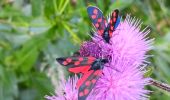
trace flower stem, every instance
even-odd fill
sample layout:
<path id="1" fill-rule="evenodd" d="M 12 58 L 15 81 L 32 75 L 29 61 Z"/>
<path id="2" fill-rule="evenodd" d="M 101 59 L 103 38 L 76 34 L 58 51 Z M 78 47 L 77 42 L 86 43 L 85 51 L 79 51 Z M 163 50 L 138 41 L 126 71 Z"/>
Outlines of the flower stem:
<path id="1" fill-rule="evenodd" d="M 155 86 L 168 92 L 170 92 L 170 85 L 169 85 L 165 83 L 163 83 L 159 81 L 152 79 L 150 81 L 151 85 Z"/>

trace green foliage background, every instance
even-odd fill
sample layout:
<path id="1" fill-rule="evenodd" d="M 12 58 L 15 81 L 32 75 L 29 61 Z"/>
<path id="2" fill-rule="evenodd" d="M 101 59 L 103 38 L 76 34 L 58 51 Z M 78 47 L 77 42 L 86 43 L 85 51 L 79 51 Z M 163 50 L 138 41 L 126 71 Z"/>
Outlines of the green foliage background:
<path id="1" fill-rule="evenodd" d="M 143 26 L 150 25 L 151 32 L 150 37 L 155 38 L 154 49 L 149 54 L 155 55 L 149 59 L 147 59 L 151 61 L 150 67 L 151 65 L 153 69 L 153 74 L 150 76 L 156 79 L 170 84 L 170 0 L 1 0 L 0 3 L 0 100 L 43 100 L 45 95 L 54 94 L 54 86 L 58 87 L 57 86 L 58 80 L 62 79 L 68 76 L 66 70 L 61 67 L 55 62 L 55 57 L 65 56 L 69 56 L 75 51 L 79 49 L 79 45 L 82 41 L 90 39 L 88 35 L 92 27 L 89 19 L 87 15 L 86 8 L 89 4 L 97 6 L 103 11 L 104 15 L 106 15 L 114 9 L 117 8 L 121 11 L 122 17 L 129 13 L 133 16 L 135 16 L 143 21 Z M 147 87 L 153 91 L 150 96 L 151 96 L 151 100 L 170 100 L 170 94 L 164 91 L 157 89 L 153 87 Z"/>

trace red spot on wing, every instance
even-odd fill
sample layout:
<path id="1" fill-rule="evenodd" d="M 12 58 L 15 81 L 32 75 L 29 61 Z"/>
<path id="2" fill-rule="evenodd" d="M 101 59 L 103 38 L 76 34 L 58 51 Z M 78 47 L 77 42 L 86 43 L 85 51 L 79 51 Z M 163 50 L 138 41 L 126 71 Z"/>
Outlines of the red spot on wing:
<path id="1" fill-rule="evenodd" d="M 94 85 L 96 83 L 96 79 L 93 79 L 91 80 Z"/>
<path id="2" fill-rule="evenodd" d="M 112 27 L 109 29 L 113 30 L 114 28 L 114 26 L 110 26 Z"/>
<path id="3" fill-rule="evenodd" d="M 93 13 L 97 15 L 98 11 L 99 10 L 95 9 L 94 8 Z"/>
<path id="4" fill-rule="evenodd" d="M 67 58 L 66 61 L 70 63 L 72 60 L 71 58 Z"/>
<path id="5" fill-rule="evenodd" d="M 114 22 L 116 22 L 116 18 L 114 16 L 113 21 Z"/>
<path id="6" fill-rule="evenodd" d="M 62 64 L 65 65 L 67 65 L 69 63 L 65 61 L 64 60 Z"/>
<path id="7" fill-rule="evenodd" d="M 81 76 L 83 77 L 78 80 L 76 88 L 79 89 L 79 88 L 84 82 L 93 72 L 95 70 L 91 70 L 86 73 L 83 74 L 85 75 Z"/>
<path id="8" fill-rule="evenodd" d="M 102 29 L 100 30 L 98 30 L 98 33 L 101 37 L 103 34 L 104 30 Z"/>
<path id="9" fill-rule="evenodd" d="M 89 92 L 89 90 L 87 89 L 84 90 L 84 95 L 87 95 Z"/>
<path id="10" fill-rule="evenodd" d="M 88 59 L 93 60 L 97 59 L 96 58 L 91 56 L 89 57 L 88 58 Z"/>
<path id="11" fill-rule="evenodd" d="M 76 73 L 85 73 L 89 70 L 91 66 L 81 66 L 77 67 L 67 69 L 71 72 Z"/>
<path id="12" fill-rule="evenodd" d="M 90 86 L 91 82 L 90 81 L 86 81 L 85 85 L 88 86 Z"/>
<path id="13" fill-rule="evenodd" d="M 100 24 L 102 22 L 102 18 L 98 18 L 98 20 L 97 20 Z"/>
<path id="14" fill-rule="evenodd" d="M 104 30 L 100 30 L 103 35 Z"/>
<path id="15" fill-rule="evenodd" d="M 110 22 L 112 26 L 113 21 L 111 19 Z"/>
<path id="16" fill-rule="evenodd" d="M 113 31 L 109 30 L 109 37 L 111 37 L 113 33 Z"/>
<path id="17" fill-rule="evenodd" d="M 84 96 L 83 92 L 80 92 L 79 95 L 80 97 Z"/>
<path id="18" fill-rule="evenodd" d="M 75 61 L 77 62 L 74 62 L 75 67 L 76 66 L 80 64 L 80 61 Z"/>
<path id="19" fill-rule="evenodd" d="M 92 19 L 96 19 L 97 16 L 96 15 L 92 15 L 91 17 Z"/>
<path id="20" fill-rule="evenodd" d="M 116 16 L 117 15 L 116 12 L 113 12 L 112 16 Z"/>
<path id="21" fill-rule="evenodd" d="M 77 60 L 82 61 L 84 60 L 83 57 L 81 57 Z"/>
<path id="22" fill-rule="evenodd" d="M 99 26 L 98 22 L 97 24 L 96 22 L 95 27 L 98 28 Z"/>
<path id="23" fill-rule="evenodd" d="M 88 57 L 88 61 L 87 62 L 88 64 L 92 64 L 95 60 L 97 58 L 92 57 Z"/>
<path id="24" fill-rule="evenodd" d="M 87 64 L 91 64 L 95 61 L 92 60 L 89 60 L 88 58 Z"/>
<path id="25" fill-rule="evenodd" d="M 102 70 L 96 70 L 94 73 L 94 75 L 101 75 L 102 74 Z"/>

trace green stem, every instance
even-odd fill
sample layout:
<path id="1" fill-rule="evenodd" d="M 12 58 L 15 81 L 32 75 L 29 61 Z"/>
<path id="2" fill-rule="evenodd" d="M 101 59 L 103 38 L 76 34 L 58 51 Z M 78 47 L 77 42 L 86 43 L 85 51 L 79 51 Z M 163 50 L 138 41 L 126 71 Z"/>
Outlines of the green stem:
<path id="1" fill-rule="evenodd" d="M 69 0 L 62 0 L 65 1 L 63 5 L 61 5 L 63 6 L 59 8 L 62 8 L 60 10 L 60 14 L 62 14 L 66 7 L 69 2 Z"/>
<path id="2" fill-rule="evenodd" d="M 169 85 L 165 83 L 163 83 L 159 81 L 152 79 L 150 81 L 151 85 L 155 86 L 159 88 L 168 92 L 170 92 L 170 85 Z"/>
<path id="3" fill-rule="evenodd" d="M 55 13 L 58 12 L 58 9 L 56 0 L 53 0 L 54 10 L 55 8 Z"/>
<path id="4" fill-rule="evenodd" d="M 68 23 L 64 23 L 64 21 L 62 24 L 66 30 L 70 33 L 76 43 L 77 42 L 79 45 L 81 42 L 81 41 L 78 37 L 70 28 L 67 24 Z"/>

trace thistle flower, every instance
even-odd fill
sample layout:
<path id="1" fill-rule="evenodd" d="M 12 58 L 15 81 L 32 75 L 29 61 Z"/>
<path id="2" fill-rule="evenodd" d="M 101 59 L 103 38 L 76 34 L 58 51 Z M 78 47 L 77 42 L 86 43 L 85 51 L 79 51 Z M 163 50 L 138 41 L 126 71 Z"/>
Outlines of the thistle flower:
<path id="1" fill-rule="evenodd" d="M 100 48 L 98 44 L 92 41 L 87 41 L 89 42 L 84 42 L 81 47 L 79 51 L 81 56 L 87 57 L 88 56 L 92 56 L 96 58 L 97 58 L 101 57 L 102 49 L 103 48 Z"/>
<path id="2" fill-rule="evenodd" d="M 67 81 L 65 80 L 61 81 L 58 88 L 55 92 L 55 95 L 51 96 L 46 96 L 45 98 L 48 100 L 78 100 L 78 96 L 77 93 L 78 95 L 78 90 L 74 87 L 76 87 L 77 80 L 78 82 L 78 78 L 76 75 L 73 77 L 69 77 Z"/>
<path id="3" fill-rule="evenodd" d="M 80 49 L 80 52 L 81 56 L 91 56 L 98 55 L 94 57 L 101 58 L 107 58 L 109 59 L 109 63 L 104 67 L 103 71 L 104 75 L 98 80 L 95 87 L 89 96 L 88 99 L 103 100 L 135 100 L 146 99 L 148 98 L 147 93 L 148 95 L 149 91 L 144 89 L 144 86 L 148 84 L 149 79 L 143 77 L 144 72 L 141 70 L 146 66 L 143 66 L 145 61 L 146 56 L 146 52 L 151 49 L 151 45 L 152 41 L 144 37 L 150 32 L 146 27 L 143 31 L 140 31 L 140 21 L 127 15 L 127 16 L 124 21 L 120 23 L 116 30 L 113 33 L 113 35 L 110 41 L 110 44 L 105 43 L 100 36 L 92 37 L 92 41 L 83 43 Z M 96 52 L 96 48 L 97 48 L 102 51 Z M 92 49 L 92 45 L 93 43 L 93 47 Z"/>
<path id="4" fill-rule="evenodd" d="M 140 31 L 140 21 L 127 15 L 127 16 L 124 21 L 122 21 L 113 33 L 113 35 L 111 39 L 110 40 L 110 44 L 106 43 L 101 37 L 97 35 L 93 37 L 91 41 L 87 41 L 82 44 L 79 51 L 81 56 L 92 56 L 98 58 L 107 58 L 109 61 L 105 66 L 103 70 L 103 75 L 100 77 L 95 86 L 87 98 L 87 100 L 141 100 L 148 99 L 148 95 L 149 91 L 144 89 L 145 85 L 149 83 L 150 78 L 145 78 L 143 77 L 144 73 L 143 68 L 145 68 L 144 63 L 147 56 L 145 53 L 151 49 L 151 44 L 153 40 L 149 40 L 146 36 L 150 31 L 146 28 L 142 31 Z M 78 79 L 77 77 L 73 78 L 69 78 L 67 82 L 61 84 L 61 89 L 57 90 L 55 96 L 47 96 L 45 97 L 49 100 L 77 100 L 78 92 L 78 90 L 74 87 L 76 87 L 76 83 Z M 63 90 L 65 94 L 61 94 Z"/>
<path id="5" fill-rule="evenodd" d="M 102 38 L 96 34 L 97 35 L 96 37 L 92 37 L 92 41 L 85 42 L 81 45 L 80 49 L 79 53 L 80 51 L 81 56 L 94 56 L 98 58 L 103 57 L 112 57 L 109 59 L 116 60 L 122 60 L 122 58 L 132 60 L 130 61 L 138 63 L 140 64 L 144 62 L 145 62 L 145 58 L 148 57 L 145 55 L 147 51 L 149 51 L 151 48 L 151 44 L 153 40 L 154 39 L 148 40 L 147 39 L 149 38 L 145 38 L 146 36 L 150 31 L 151 30 L 147 30 L 147 26 L 144 30 L 140 31 L 140 26 L 141 28 L 140 22 L 141 21 L 134 18 L 132 18 L 128 15 L 127 15 L 124 21 L 120 23 L 116 30 L 113 33 L 113 35 L 110 41 L 111 43 L 111 45 L 107 44 Z"/>

